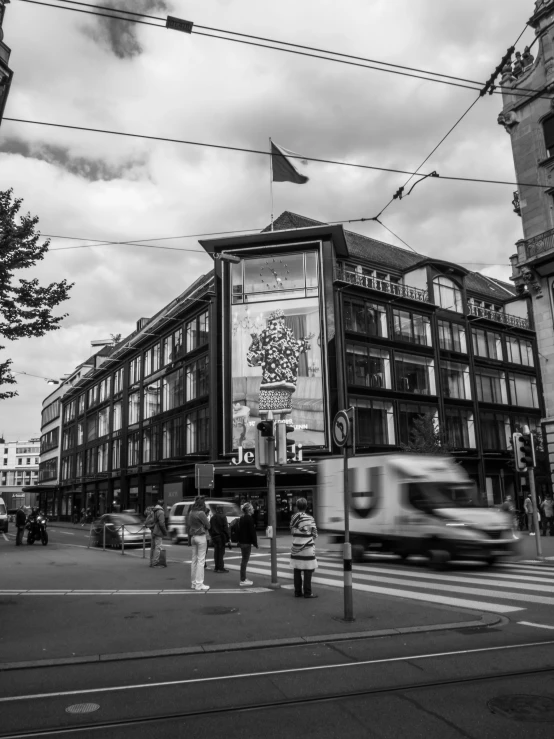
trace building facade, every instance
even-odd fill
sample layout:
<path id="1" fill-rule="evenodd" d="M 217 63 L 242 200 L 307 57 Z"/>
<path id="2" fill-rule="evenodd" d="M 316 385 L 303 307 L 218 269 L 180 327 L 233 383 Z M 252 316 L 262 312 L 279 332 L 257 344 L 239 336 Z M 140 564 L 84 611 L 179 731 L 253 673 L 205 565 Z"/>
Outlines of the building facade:
<path id="1" fill-rule="evenodd" d="M 409 443 L 416 419 L 429 416 L 444 432 L 450 448 L 478 486 L 485 503 L 498 504 L 508 493 L 520 497 L 525 487 L 510 467 L 510 434 L 526 425 L 538 430 L 544 407 L 529 294 L 518 295 L 515 287 L 456 266 L 286 212 L 274 223 L 274 230 L 250 236 L 202 241 L 202 246 L 214 259 L 214 271 L 203 277 L 151 319 L 140 319 L 135 332 L 109 351 L 102 364 L 76 382 L 61 400 L 61 451 L 59 492 L 47 503 L 50 515 L 66 517 L 69 510 L 89 508 L 95 513 L 131 509 L 141 512 L 160 495 L 167 505 L 195 494 L 195 464 L 209 462 L 215 465 L 213 496 L 254 501 L 260 525 L 266 523 L 266 475 L 255 467 L 255 430 L 260 419 L 271 417 L 290 421 L 294 427 L 294 461 L 276 469 L 278 525 L 287 525 L 297 496 L 314 500 L 318 459 L 339 452 L 331 440 L 331 421 L 339 408 L 355 407 L 358 453 L 394 451 Z"/>
<path id="2" fill-rule="evenodd" d="M 550 469 L 554 469 L 554 102 L 552 92 L 554 84 L 554 0 L 536 0 L 533 14 L 528 23 L 535 31 L 536 37 L 532 47 L 516 53 L 514 61 L 508 62 L 502 71 L 503 105 L 498 121 L 510 136 L 517 180 L 521 184 L 514 196 L 514 209 L 521 217 L 524 238 L 516 243 L 517 251 L 511 258 L 513 281 L 520 296 L 527 296 L 531 302 L 533 321 L 537 333 L 538 355 L 544 388 L 545 415 L 542 420 L 545 433 Z"/>
<path id="3" fill-rule="evenodd" d="M 5 0 L 0 0 L 0 125 L 2 120 L 13 76 L 13 72 L 9 67 L 9 60 L 11 52 L 10 48 L 3 41 L 4 36 L 3 25 L 7 1 Z"/>
<path id="4" fill-rule="evenodd" d="M 0 439 L 0 446 L 2 465 L 0 469 L 0 495 L 4 500 L 8 509 L 18 508 L 22 503 L 27 506 L 34 506 L 37 499 L 36 492 L 27 490 L 28 486 L 33 486 L 38 482 L 39 460 L 40 447 L 39 438 L 32 438 L 28 440 L 7 442 Z"/>

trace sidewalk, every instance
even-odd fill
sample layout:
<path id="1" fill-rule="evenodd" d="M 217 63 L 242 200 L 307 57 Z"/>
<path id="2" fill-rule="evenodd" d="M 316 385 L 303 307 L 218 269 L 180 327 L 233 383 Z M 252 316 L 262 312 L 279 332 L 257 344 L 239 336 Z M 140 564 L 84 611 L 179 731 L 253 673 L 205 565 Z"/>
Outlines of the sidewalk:
<path id="1" fill-rule="evenodd" d="M 317 586 L 318 600 L 295 599 L 288 580 L 280 590 L 268 589 L 269 577 L 255 576 L 255 589 L 239 588 L 237 573 L 218 574 L 206 569 L 206 583 L 212 586 L 208 594 L 190 590 L 190 566 L 170 562 L 167 569 L 151 569 L 140 553 L 123 557 L 114 552 L 68 546 L 57 548 L 0 547 L 0 565 L 2 572 L 0 651 L 0 671 L 49 664 L 93 662 L 177 654 L 200 653 L 403 634 L 413 632 L 490 625 L 505 622 L 501 616 L 354 591 L 355 623 L 343 622 L 343 594 L 341 589 Z"/>

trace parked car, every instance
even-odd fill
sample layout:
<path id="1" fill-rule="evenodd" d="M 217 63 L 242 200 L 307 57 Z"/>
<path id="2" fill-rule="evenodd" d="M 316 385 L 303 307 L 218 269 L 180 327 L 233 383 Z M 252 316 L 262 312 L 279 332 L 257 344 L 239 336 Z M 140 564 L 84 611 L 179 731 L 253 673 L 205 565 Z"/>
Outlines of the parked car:
<path id="1" fill-rule="evenodd" d="M 167 527 L 172 543 L 177 544 L 188 539 L 188 534 L 186 524 L 186 518 L 189 511 L 194 502 L 194 499 L 187 499 L 174 504 L 170 510 L 167 521 Z M 206 499 L 206 505 L 209 510 L 208 519 L 216 512 L 216 506 L 221 506 L 229 524 L 236 518 L 240 516 L 240 510 L 237 505 L 233 501 L 221 499 Z M 208 546 L 212 542 L 208 534 Z"/>
<path id="2" fill-rule="evenodd" d="M 0 532 L 6 533 L 8 530 L 8 515 L 6 507 L 4 500 L 0 496 Z"/>
<path id="3" fill-rule="evenodd" d="M 92 527 L 92 534 L 94 538 L 94 544 L 97 546 L 103 546 L 105 527 L 105 541 L 106 547 L 117 548 L 121 548 L 122 538 L 123 535 L 125 546 L 142 545 L 144 537 L 147 544 L 150 545 L 151 534 L 150 530 L 144 527 L 144 519 L 140 516 L 136 514 L 126 513 L 114 513 L 104 515 L 94 521 Z M 124 535 L 121 528 L 124 527 Z"/>

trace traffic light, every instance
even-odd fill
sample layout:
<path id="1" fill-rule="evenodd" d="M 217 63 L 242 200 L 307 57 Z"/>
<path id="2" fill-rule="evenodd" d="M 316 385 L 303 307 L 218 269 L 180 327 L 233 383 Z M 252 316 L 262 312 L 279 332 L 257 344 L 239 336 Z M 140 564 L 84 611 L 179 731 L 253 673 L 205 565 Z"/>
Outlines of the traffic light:
<path id="1" fill-rule="evenodd" d="M 514 458 L 516 469 L 519 471 L 525 471 L 527 468 L 536 466 L 536 462 L 533 435 L 529 433 L 514 433 L 512 438 L 513 440 Z"/>
<path id="2" fill-rule="evenodd" d="M 288 461 L 294 459 L 295 453 L 292 447 L 294 447 L 295 443 L 294 439 L 287 438 L 288 434 L 294 431 L 294 426 L 284 421 L 277 424 L 276 443 L 276 463 L 279 465 L 283 465 L 288 463 Z"/>
<path id="3" fill-rule="evenodd" d="M 262 470 L 266 468 L 269 464 L 269 445 L 268 443 L 269 437 L 273 436 L 273 421 L 266 420 L 257 424 L 257 432 L 255 436 L 255 465 L 257 469 Z"/>

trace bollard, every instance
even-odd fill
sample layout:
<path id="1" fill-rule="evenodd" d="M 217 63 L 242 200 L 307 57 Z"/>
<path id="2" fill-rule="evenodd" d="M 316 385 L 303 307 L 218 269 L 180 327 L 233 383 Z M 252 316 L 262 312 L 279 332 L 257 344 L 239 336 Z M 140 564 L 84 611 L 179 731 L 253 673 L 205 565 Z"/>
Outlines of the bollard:
<path id="1" fill-rule="evenodd" d="M 103 551 L 105 551 L 106 545 L 106 523 L 104 520 L 103 529 Z"/>
<path id="2" fill-rule="evenodd" d="M 125 553 L 124 548 L 124 533 L 125 527 L 126 526 L 122 525 L 121 530 L 121 543 L 122 555 L 126 554 Z"/>
<path id="3" fill-rule="evenodd" d="M 91 522 L 91 525 L 89 533 L 89 538 L 88 542 L 87 549 L 90 548 L 90 544 L 91 540 L 93 526 Z"/>
<path id="4" fill-rule="evenodd" d="M 145 557 L 145 534 L 146 532 L 145 527 L 143 527 L 143 560 Z"/>

